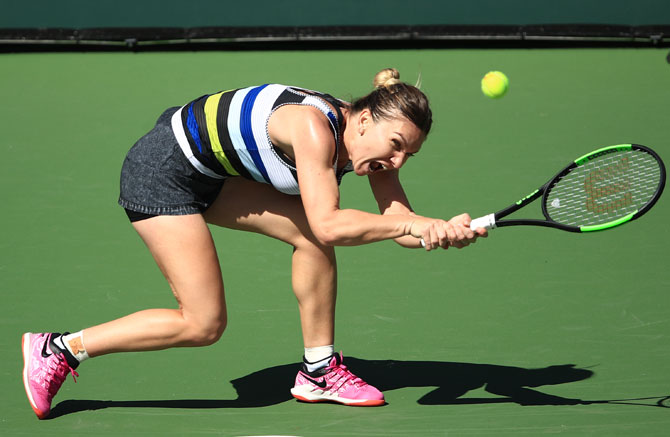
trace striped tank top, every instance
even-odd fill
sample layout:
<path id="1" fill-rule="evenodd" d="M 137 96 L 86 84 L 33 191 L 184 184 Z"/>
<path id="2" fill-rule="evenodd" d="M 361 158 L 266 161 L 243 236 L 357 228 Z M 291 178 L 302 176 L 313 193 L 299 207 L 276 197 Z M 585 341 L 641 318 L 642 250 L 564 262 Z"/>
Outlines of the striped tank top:
<path id="1" fill-rule="evenodd" d="M 295 163 L 279 149 L 271 143 L 268 132 L 268 121 L 273 112 L 280 107 L 288 104 L 307 105 L 317 108 L 327 117 L 335 139 L 336 147 L 334 163 L 338 184 L 343 174 L 351 170 L 351 165 L 337 171 L 337 156 L 341 141 L 340 128 L 344 119 L 340 110 L 342 102 L 328 95 L 308 90 L 276 84 L 267 84 L 203 96 L 183 106 L 172 116 L 172 129 L 184 154 L 198 171 L 213 178 L 224 179 L 228 177 L 240 176 L 263 183 L 271 184 L 280 192 L 295 195 L 300 194 Z M 326 101 L 335 107 L 335 114 Z"/>

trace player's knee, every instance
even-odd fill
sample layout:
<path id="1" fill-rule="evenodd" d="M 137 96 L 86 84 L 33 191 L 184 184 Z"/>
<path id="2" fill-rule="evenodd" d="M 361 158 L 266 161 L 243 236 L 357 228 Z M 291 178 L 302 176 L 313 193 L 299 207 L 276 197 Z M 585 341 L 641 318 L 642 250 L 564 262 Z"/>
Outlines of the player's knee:
<path id="1" fill-rule="evenodd" d="M 217 342 L 221 337 L 227 326 L 227 318 L 225 316 L 206 321 L 199 321 L 193 324 L 190 332 L 189 341 L 192 346 L 208 346 Z"/>
<path id="2" fill-rule="evenodd" d="M 335 250 L 334 246 L 325 245 L 321 243 L 312 235 L 304 235 L 300 234 L 293 243 L 294 248 L 303 252 L 304 253 L 310 253 L 319 257 L 323 256 L 334 259 L 335 255 Z"/>

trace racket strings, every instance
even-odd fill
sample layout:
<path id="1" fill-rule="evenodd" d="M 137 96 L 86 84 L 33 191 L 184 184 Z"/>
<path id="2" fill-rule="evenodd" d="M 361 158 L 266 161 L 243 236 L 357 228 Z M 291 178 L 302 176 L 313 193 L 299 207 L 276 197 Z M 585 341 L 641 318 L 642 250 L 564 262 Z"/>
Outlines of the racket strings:
<path id="1" fill-rule="evenodd" d="M 604 224 L 638 211 L 652 199 L 658 188 L 661 178 L 660 166 L 655 157 L 643 151 L 631 150 L 602 156 L 575 168 L 559 179 L 549 188 L 545 206 L 548 215 L 553 221 L 574 226 L 588 226 Z"/>

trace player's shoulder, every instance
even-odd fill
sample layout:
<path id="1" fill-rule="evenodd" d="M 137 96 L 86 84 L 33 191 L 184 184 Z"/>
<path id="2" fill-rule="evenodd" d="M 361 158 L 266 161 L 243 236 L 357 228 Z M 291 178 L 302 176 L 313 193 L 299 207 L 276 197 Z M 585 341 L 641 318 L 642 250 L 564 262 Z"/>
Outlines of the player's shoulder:
<path id="1" fill-rule="evenodd" d="M 277 121 L 280 126 L 289 127 L 289 126 L 298 127 L 302 129 L 308 129 L 318 134 L 323 133 L 331 135 L 331 131 L 330 122 L 327 116 L 320 110 L 314 106 L 306 105 L 286 105 L 277 109 L 272 116 Z"/>
<path id="2" fill-rule="evenodd" d="M 267 131 L 273 144 L 280 144 L 289 145 L 294 149 L 304 149 L 304 153 L 311 154 L 323 154 L 329 158 L 335 147 L 335 140 L 328 120 L 324 114 L 316 108 L 308 106 L 296 105 L 287 105 L 276 110 L 272 115 L 267 126 Z M 326 147 L 315 147 L 314 145 L 328 146 Z"/>

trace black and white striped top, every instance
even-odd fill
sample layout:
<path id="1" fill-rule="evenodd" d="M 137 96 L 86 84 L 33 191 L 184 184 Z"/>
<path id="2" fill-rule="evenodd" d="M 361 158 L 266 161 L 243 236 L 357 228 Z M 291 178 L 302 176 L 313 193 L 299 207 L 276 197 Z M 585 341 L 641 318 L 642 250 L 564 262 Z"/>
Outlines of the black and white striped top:
<path id="1" fill-rule="evenodd" d="M 300 194 L 295 163 L 280 150 L 270 142 L 268 131 L 268 121 L 273 112 L 281 106 L 291 104 L 312 106 L 320 110 L 328 119 L 336 142 L 335 169 L 337 164 L 337 155 L 341 142 L 340 128 L 344 119 L 340 110 L 343 103 L 327 94 L 278 84 L 267 84 L 202 96 L 184 106 L 172 116 L 172 128 L 182 150 L 193 166 L 202 173 L 211 177 L 221 179 L 234 176 L 239 176 L 272 185 L 281 192 L 295 195 Z M 352 169 L 350 165 L 336 174 L 339 183 L 343 174 Z M 327 102 L 335 107 L 335 113 Z"/>

